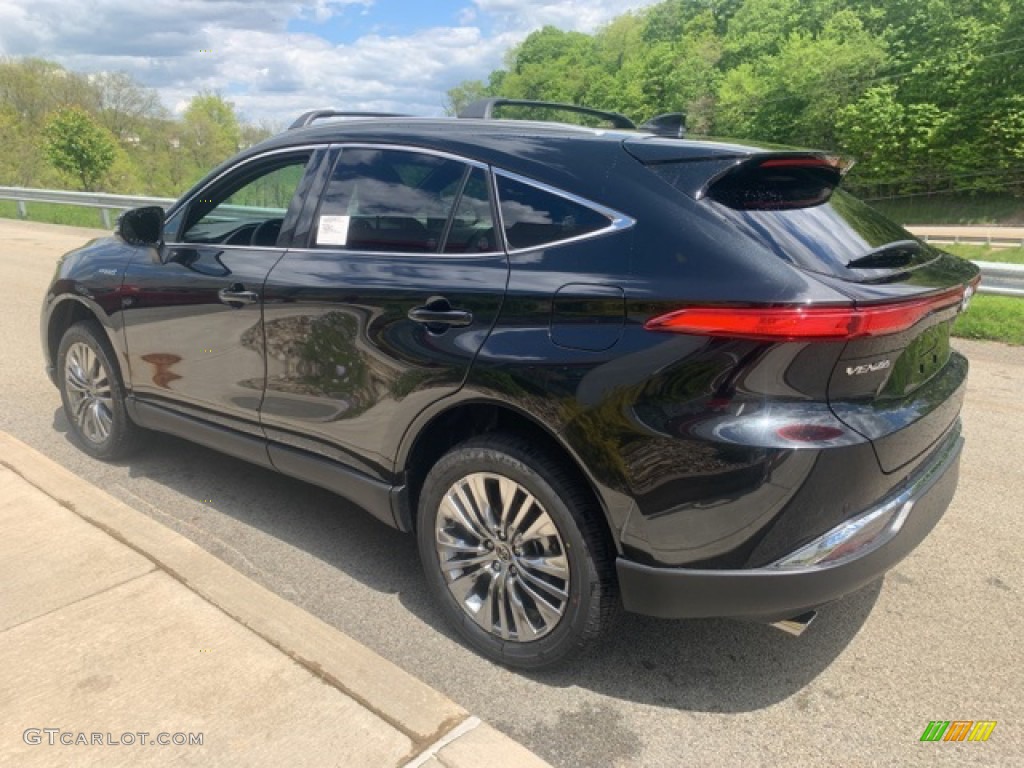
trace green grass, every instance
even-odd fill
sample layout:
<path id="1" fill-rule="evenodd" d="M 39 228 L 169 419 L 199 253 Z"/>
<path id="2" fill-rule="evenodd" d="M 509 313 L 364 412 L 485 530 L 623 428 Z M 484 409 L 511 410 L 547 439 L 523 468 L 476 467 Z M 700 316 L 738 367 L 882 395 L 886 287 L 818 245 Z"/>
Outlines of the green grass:
<path id="1" fill-rule="evenodd" d="M 28 220 L 47 223 L 94 228 L 105 228 L 100 209 L 48 203 L 27 202 L 27 208 Z M 0 200 L 0 218 L 18 218 L 17 203 L 11 200 Z M 111 210 L 110 215 L 112 224 L 116 220 L 118 212 Z"/>
<path id="2" fill-rule="evenodd" d="M 955 226 L 988 225 L 1019 226 L 1024 225 L 1024 198 L 1007 195 L 978 194 L 974 195 L 942 195 L 870 200 L 869 204 L 894 221 L 903 225 L 946 225 Z"/>
<path id="3" fill-rule="evenodd" d="M 977 295 L 972 299 L 970 309 L 957 319 L 953 332 L 955 336 L 974 339 L 998 341 L 1015 345 L 1024 345 L 1024 299 L 1013 297 Z"/>
<path id="4" fill-rule="evenodd" d="M 977 261 L 986 261 L 1019 264 L 1024 264 L 1024 247 L 1006 248 L 991 248 L 987 246 L 971 245 L 950 245 L 936 244 L 935 247 L 966 259 Z"/>
<path id="5" fill-rule="evenodd" d="M 997 341 L 1017 345 L 1024 345 L 1024 298 L 983 295 L 976 295 L 972 300 L 969 311 L 958 318 L 953 330 L 953 335 L 967 338 Z M 995 249 L 986 246 L 964 245 L 938 245 L 941 249 L 965 259 L 1020 264 L 1024 264 L 1024 247 Z"/>

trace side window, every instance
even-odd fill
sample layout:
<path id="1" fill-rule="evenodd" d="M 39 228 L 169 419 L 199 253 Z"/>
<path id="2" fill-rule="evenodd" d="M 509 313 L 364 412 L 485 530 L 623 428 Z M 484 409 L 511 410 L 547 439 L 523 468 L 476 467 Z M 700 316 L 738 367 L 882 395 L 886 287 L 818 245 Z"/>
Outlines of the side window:
<path id="1" fill-rule="evenodd" d="M 486 172 L 479 168 L 474 168 L 465 183 L 444 247 L 444 253 L 480 253 L 500 250 L 496 240 L 491 203 L 490 187 Z"/>
<path id="2" fill-rule="evenodd" d="M 190 207 L 181 241 L 189 243 L 213 243 L 272 247 L 276 244 L 286 212 L 304 175 L 309 154 L 274 159 L 268 163 L 255 163 L 213 186 L 209 191 L 201 193 Z"/>
<path id="3" fill-rule="evenodd" d="M 363 251 L 438 253 L 467 169 L 467 164 L 435 156 L 400 149 L 343 149 L 327 187 L 319 212 L 315 242 L 317 247 Z"/>
<path id="4" fill-rule="evenodd" d="M 582 204 L 556 194 L 499 174 L 497 178 L 498 193 L 506 238 L 511 249 L 524 249 L 571 239 L 607 228 L 612 221 L 603 214 Z"/>

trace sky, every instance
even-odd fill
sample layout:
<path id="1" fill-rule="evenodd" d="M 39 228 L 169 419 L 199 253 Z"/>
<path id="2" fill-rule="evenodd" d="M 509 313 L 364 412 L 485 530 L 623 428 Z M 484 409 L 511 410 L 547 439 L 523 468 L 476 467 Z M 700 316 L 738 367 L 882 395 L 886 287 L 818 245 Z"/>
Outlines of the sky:
<path id="1" fill-rule="evenodd" d="M 443 114 L 446 90 L 466 79 L 482 79 L 502 65 L 504 54 L 531 32 L 549 23 L 563 29 L 591 32 L 621 13 L 653 4 L 656 0 L 344 0 L 0 0 L 0 55 L 45 57 L 80 72 L 124 71 L 158 92 L 166 108 L 179 113 L 196 91 L 217 91 L 233 102 L 244 119 L 283 126 L 304 110 L 325 107 L 432 115 Z"/>

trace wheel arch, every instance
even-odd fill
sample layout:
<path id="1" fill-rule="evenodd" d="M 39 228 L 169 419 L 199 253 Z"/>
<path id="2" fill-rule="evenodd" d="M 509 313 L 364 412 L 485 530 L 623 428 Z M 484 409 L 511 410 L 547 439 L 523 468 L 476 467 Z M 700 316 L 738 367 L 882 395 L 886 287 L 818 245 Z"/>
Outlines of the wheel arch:
<path id="1" fill-rule="evenodd" d="M 402 441 L 395 468 L 406 480 L 394 509 L 397 526 L 402 530 L 411 531 L 415 529 L 416 510 L 423 482 L 432 465 L 452 447 L 474 436 L 495 432 L 521 435 L 535 441 L 544 452 L 560 461 L 587 494 L 595 509 L 599 510 L 612 551 L 618 551 L 619 547 L 607 500 L 596 482 L 574 451 L 559 438 L 541 419 L 508 403 L 499 403 L 483 398 L 472 398 L 459 401 L 430 416 L 418 429 L 410 429 Z"/>
<path id="2" fill-rule="evenodd" d="M 84 321 L 92 321 L 102 328 L 120 366 L 123 380 L 127 386 L 127 377 L 123 376 L 127 362 L 122 345 L 119 341 L 117 331 L 108 320 L 104 320 L 105 315 L 99 307 L 91 303 L 83 297 L 69 295 L 56 300 L 48 315 L 45 340 L 46 346 L 45 350 L 48 366 L 55 369 L 57 353 L 61 340 L 68 329 L 75 324 Z"/>

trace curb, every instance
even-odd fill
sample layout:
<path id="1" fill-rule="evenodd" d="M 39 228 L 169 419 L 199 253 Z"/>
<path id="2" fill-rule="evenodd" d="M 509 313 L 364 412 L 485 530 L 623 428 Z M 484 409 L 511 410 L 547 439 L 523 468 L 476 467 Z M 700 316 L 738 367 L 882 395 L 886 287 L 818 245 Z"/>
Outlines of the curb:
<path id="1" fill-rule="evenodd" d="M 434 767 L 472 768 L 486 762 L 490 768 L 516 767 L 539 768 L 549 765 L 516 742 L 478 720 L 453 701 L 343 633 L 232 569 L 191 541 L 118 500 L 12 436 L 0 431 L 0 463 L 72 512 L 146 558 L 162 570 L 321 679 L 336 688 L 412 739 L 414 747 L 406 768 Z"/>

